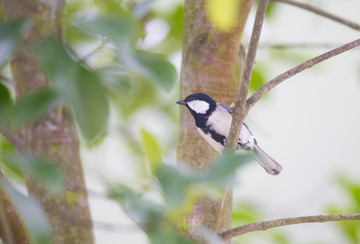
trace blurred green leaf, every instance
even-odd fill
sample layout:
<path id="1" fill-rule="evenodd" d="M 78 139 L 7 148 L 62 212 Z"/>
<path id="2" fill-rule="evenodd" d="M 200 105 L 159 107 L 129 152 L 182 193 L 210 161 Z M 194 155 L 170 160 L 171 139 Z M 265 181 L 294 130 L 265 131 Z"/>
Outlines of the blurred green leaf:
<path id="1" fill-rule="evenodd" d="M 116 44 L 121 46 L 134 38 L 137 32 L 136 22 L 127 14 L 120 15 L 107 15 L 99 16 L 99 15 L 92 19 L 87 20 L 83 20 L 77 23 L 76 26 L 85 31 L 89 33 L 102 36 L 107 38 L 111 40 Z"/>
<path id="2" fill-rule="evenodd" d="M 163 219 L 164 207 L 153 201 L 147 198 L 141 194 L 134 191 L 130 188 L 124 185 L 117 185 L 119 186 L 112 187 L 109 191 L 109 196 L 114 199 L 118 201 L 121 205 L 126 213 L 138 224 L 146 231 L 150 231 L 156 229 L 161 223 Z"/>
<path id="3" fill-rule="evenodd" d="M 290 237 L 286 232 L 278 232 L 280 231 L 272 233 L 271 238 L 276 244 L 292 244 L 293 242 L 293 241 Z M 316 241 L 315 243 L 317 243 Z"/>
<path id="4" fill-rule="evenodd" d="M 42 67 L 53 83 L 58 93 L 63 95 L 62 99 L 67 105 L 71 107 L 76 121 L 82 134 L 88 143 L 92 143 L 102 136 L 105 131 L 109 115 L 109 106 L 105 90 L 100 81 L 96 73 L 85 68 L 77 62 L 70 56 L 59 39 L 49 38 L 36 45 L 35 49 L 39 55 Z"/>
<path id="5" fill-rule="evenodd" d="M 43 116 L 53 109 L 59 104 L 59 100 L 57 95 L 54 91 L 50 90 L 37 90 L 26 95 L 20 98 L 14 105 L 9 107 L 6 114 L 8 116 L 7 120 L 9 127 L 15 130 L 19 129 L 23 125 L 27 123 L 35 121 Z"/>
<path id="6" fill-rule="evenodd" d="M 180 3 L 175 9 L 174 11 L 170 12 L 164 12 L 162 15 L 158 16 L 155 15 L 154 17 L 160 18 L 167 22 L 169 26 L 169 32 L 167 36 L 164 41 L 162 41 L 157 47 L 156 45 L 156 50 L 162 53 L 168 54 L 172 54 L 177 51 L 180 51 L 182 46 L 183 41 L 184 29 L 184 6 Z"/>
<path id="7" fill-rule="evenodd" d="M 254 92 L 256 91 L 266 83 L 266 79 L 264 74 L 264 70 L 261 66 L 257 65 L 256 65 L 253 70 L 250 86 L 250 90 Z"/>
<path id="8" fill-rule="evenodd" d="M 101 78 L 103 84 L 109 91 L 110 92 L 115 93 L 116 96 L 120 96 L 124 95 L 130 90 L 131 86 L 131 79 L 127 73 L 121 70 L 121 67 L 117 66 L 107 66 L 97 70 L 97 72 Z"/>
<path id="9" fill-rule="evenodd" d="M 4 84 L 0 83 L 0 129 L 6 121 L 7 119 L 7 115 L 6 115 L 8 107 L 11 105 L 11 95 L 9 90 Z"/>
<path id="10" fill-rule="evenodd" d="M 156 54 L 138 50 L 134 51 L 127 49 L 129 50 L 123 50 L 120 54 L 119 52 L 119 57 L 126 67 L 132 71 L 136 74 L 140 75 L 141 78 L 154 84 L 158 85 L 167 91 L 170 91 L 174 85 L 177 79 L 177 74 L 175 69 L 172 64 L 165 59 L 162 55 Z"/>
<path id="11" fill-rule="evenodd" d="M 162 161 L 160 148 L 155 138 L 149 133 L 144 130 L 141 130 L 143 149 L 144 147 L 144 152 L 150 164 L 150 168 L 153 175 L 154 174 L 161 163 Z"/>
<path id="12" fill-rule="evenodd" d="M 125 11 L 122 6 L 123 6 L 124 1 L 114 0 L 94 0 L 94 2 L 98 10 L 103 14 L 123 14 Z"/>
<path id="13" fill-rule="evenodd" d="M 69 95 L 69 100 L 74 112 L 74 116 L 85 139 L 90 143 L 94 142 L 97 139 L 105 132 L 107 125 L 109 114 L 109 106 L 104 87 L 100 83 L 95 75 L 89 71 L 81 67 L 77 75 L 77 79 L 68 85 L 70 90 Z"/>
<path id="14" fill-rule="evenodd" d="M 254 156 L 244 153 L 225 153 L 219 157 L 207 171 L 205 171 L 201 178 L 202 178 L 202 181 L 218 182 L 222 185 L 232 179 L 235 175 L 236 170 L 241 167 L 245 164 L 253 160 L 254 160 Z"/>
<path id="15" fill-rule="evenodd" d="M 184 30 L 184 7 L 183 5 L 179 5 L 175 12 L 173 13 L 167 21 L 168 21 L 170 26 L 170 30 L 168 36 L 177 40 L 181 43 L 182 43 L 182 41 Z"/>
<path id="16" fill-rule="evenodd" d="M 278 5 L 277 4 L 273 2 L 269 2 L 266 10 L 266 15 L 264 16 L 268 19 L 270 19 L 274 18 L 276 11 Z"/>
<path id="17" fill-rule="evenodd" d="M 11 102 L 11 95 L 9 89 L 4 84 L 0 82 L 0 109 L 5 105 L 9 105 L 7 104 Z"/>
<path id="18" fill-rule="evenodd" d="M 7 182 L 1 179 L 0 180 L 0 186 L 11 200 L 25 225 L 31 238 L 31 243 L 42 244 L 46 244 L 51 243 L 52 236 L 52 232 L 50 223 L 38 204 L 32 199 L 26 196 L 19 192 Z"/>
<path id="19" fill-rule="evenodd" d="M 183 205 L 185 201 L 186 194 L 190 187 L 192 183 L 195 184 L 197 179 L 197 172 L 191 170 L 180 166 L 172 166 L 163 164 L 157 169 L 156 175 L 162 188 L 164 196 L 168 203 L 172 206 L 177 208 Z"/>
<path id="20" fill-rule="evenodd" d="M 250 223 L 257 222 L 262 217 L 258 210 L 254 205 L 255 204 L 247 203 L 237 203 L 233 205 L 232 214 L 232 225 L 235 226 L 244 225 Z"/>
<path id="21" fill-rule="evenodd" d="M 229 153 L 218 158 L 208 170 L 204 171 L 197 171 L 184 167 L 181 165 L 173 166 L 162 164 L 158 169 L 156 175 L 163 190 L 164 195 L 169 204 L 175 207 L 179 207 L 183 205 L 186 199 L 186 195 L 192 187 L 196 187 L 198 185 L 202 185 L 206 184 L 224 186 L 234 178 L 236 170 L 243 165 L 253 159 L 253 156 L 247 154 Z M 205 194 L 206 192 L 202 190 L 201 194 Z"/>
<path id="22" fill-rule="evenodd" d="M 2 168 L 4 169 L 5 175 L 9 178 L 11 178 L 15 176 L 15 178 L 24 180 L 23 179 L 23 176 L 21 170 L 17 167 L 10 163 L 7 163 L 3 161 L 6 160 L 3 156 L 4 155 L 11 154 L 15 154 L 16 152 L 14 146 L 7 140 L 3 137 L 0 136 L 0 160 L 2 163 Z"/>
<path id="23" fill-rule="evenodd" d="M 155 231 L 148 233 L 149 239 L 150 239 L 150 243 L 155 244 L 163 243 L 176 244 L 195 244 L 199 242 L 197 242 L 188 238 L 182 236 L 178 234 L 170 224 L 166 223 L 157 231 Z"/>
<path id="24" fill-rule="evenodd" d="M 29 26 L 27 22 L 18 20 L 5 22 L 1 20 L 0 21 L 0 69 L 1 69 L 10 57 L 12 53 L 20 41 L 22 36 L 27 30 Z"/>
<path id="25" fill-rule="evenodd" d="M 62 189 L 64 185 L 64 176 L 62 171 L 59 166 L 43 158 L 42 158 L 27 154 L 27 155 L 20 154 L 16 153 L 6 152 L 2 155 L 3 162 L 7 164 L 10 167 L 15 167 L 21 169 L 22 173 L 41 183 L 50 190 L 54 191 L 54 192 L 58 191 Z"/>
<path id="26" fill-rule="evenodd" d="M 341 174 L 337 179 L 339 183 L 343 188 L 347 194 L 349 201 L 350 199 L 350 205 L 342 207 L 333 206 L 329 206 L 327 210 L 328 214 L 339 214 L 359 212 L 360 210 L 360 203 L 359 199 L 360 189 L 360 183 L 355 181 L 350 180 L 349 178 Z M 341 221 L 336 223 L 339 227 L 344 236 L 350 243 L 357 244 L 360 242 L 360 223 L 357 221 Z"/>

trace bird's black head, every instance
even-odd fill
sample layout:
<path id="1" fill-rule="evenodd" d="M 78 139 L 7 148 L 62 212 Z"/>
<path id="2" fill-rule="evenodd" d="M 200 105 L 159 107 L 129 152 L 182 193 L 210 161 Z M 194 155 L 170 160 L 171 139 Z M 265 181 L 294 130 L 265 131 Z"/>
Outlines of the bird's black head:
<path id="1" fill-rule="evenodd" d="M 203 93 L 196 93 L 186 97 L 184 100 L 177 101 L 176 103 L 182 105 L 186 106 L 193 116 L 198 127 L 202 124 L 205 123 L 208 117 L 216 108 L 216 101 L 209 96 Z"/>

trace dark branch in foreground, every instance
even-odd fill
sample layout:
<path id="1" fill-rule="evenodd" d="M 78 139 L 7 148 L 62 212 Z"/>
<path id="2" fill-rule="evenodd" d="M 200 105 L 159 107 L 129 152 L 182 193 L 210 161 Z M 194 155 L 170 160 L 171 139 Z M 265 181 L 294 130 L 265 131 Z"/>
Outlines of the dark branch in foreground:
<path id="1" fill-rule="evenodd" d="M 248 98 L 247 102 L 246 107 L 247 112 L 253 107 L 255 103 L 259 101 L 266 93 L 282 82 L 299 73 L 317 64 L 335 56 L 354 48 L 360 46 L 360 39 L 355 40 L 344 45 L 311 59 L 279 75 L 268 82 L 256 91 L 252 96 Z"/>
<path id="2" fill-rule="evenodd" d="M 268 0 L 259 0 L 258 7 L 253 28 L 250 42 L 249 47 L 241 80 L 240 87 L 238 91 L 237 99 L 235 103 L 235 107 L 233 110 L 233 117 L 231 125 L 230 131 L 227 142 L 226 149 L 228 151 L 234 150 L 236 148 L 238 140 L 241 130 L 242 124 L 247 114 L 246 105 L 246 101 L 251 78 L 254 65 L 255 61 L 256 53 L 260 37 L 262 27 L 268 3 Z"/>
<path id="3" fill-rule="evenodd" d="M 272 2 L 279 2 L 284 3 L 312 12 L 321 16 L 332 20 L 339 23 L 347 26 L 358 31 L 360 31 L 360 25 L 351 21 L 345 19 L 332 14 L 315 7 L 305 3 L 302 3 L 290 0 L 269 0 Z"/>
<path id="4" fill-rule="evenodd" d="M 219 235 L 223 240 L 227 240 L 250 232 L 258 231 L 262 231 L 277 227 L 297 224 L 310 223 L 319 223 L 337 221 L 360 220 L 360 214 L 342 214 L 340 215 L 326 215 L 310 216 L 298 217 L 278 219 L 269 221 L 263 221 L 251 224 L 240 226 L 221 233 Z"/>

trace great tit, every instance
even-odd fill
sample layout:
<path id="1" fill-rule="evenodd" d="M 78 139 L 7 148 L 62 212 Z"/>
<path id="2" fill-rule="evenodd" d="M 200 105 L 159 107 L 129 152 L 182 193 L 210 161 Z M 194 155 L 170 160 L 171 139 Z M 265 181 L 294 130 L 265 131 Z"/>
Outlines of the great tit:
<path id="1" fill-rule="evenodd" d="M 228 106 L 217 102 L 209 96 L 203 93 L 198 93 L 187 96 L 185 99 L 175 102 L 178 104 L 186 106 L 192 115 L 195 121 L 195 126 L 200 134 L 214 149 L 220 153 L 224 151 L 232 120 L 232 109 Z M 261 149 L 246 123 L 243 123 L 239 140 L 238 141 L 238 150 L 244 150 L 249 151 L 255 154 L 260 164 L 266 171 L 268 173 L 272 175 L 276 175 L 280 173 L 283 167 Z"/>

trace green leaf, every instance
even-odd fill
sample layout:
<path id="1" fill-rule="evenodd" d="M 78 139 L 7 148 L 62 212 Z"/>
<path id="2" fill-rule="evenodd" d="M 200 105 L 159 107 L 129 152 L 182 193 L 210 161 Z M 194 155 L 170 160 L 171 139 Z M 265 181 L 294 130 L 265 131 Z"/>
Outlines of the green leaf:
<path id="1" fill-rule="evenodd" d="M 16 130 L 20 128 L 24 124 L 32 122 L 39 119 L 53 109 L 59 104 L 58 96 L 54 91 L 50 90 L 37 90 L 26 95 L 20 98 L 14 105 L 9 107 L 7 111 L 8 120 L 7 121 L 12 129 Z"/>
<path id="2" fill-rule="evenodd" d="M 175 231 L 172 227 L 170 223 L 164 223 L 161 227 L 161 229 L 147 233 L 150 240 L 150 243 L 155 244 L 163 243 L 176 244 L 195 244 L 199 243 L 195 241 L 184 236 L 179 235 L 176 230 Z"/>
<path id="3" fill-rule="evenodd" d="M 8 166 L 13 168 L 15 167 L 20 169 L 22 173 L 28 176 L 42 184 L 50 190 L 56 192 L 62 189 L 64 185 L 64 176 L 62 171 L 59 166 L 54 163 L 42 158 L 27 154 L 27 155 L 13 153 L 9 152 L 5 152 L 3 156 L 3 160 Z"/>
<path id="4" fill-rule="evenodd" d="M 0 186 L 7 195 L 11 200 L 25 225 L 25 226 L 29 233 L 32 241 L 31 243 L 42 244 L 46 244 L 51 243 L 51 239 L 52 233 L 51 226 L 47 218 L 41 209 L 38 203 L 37 203 L 32 199 L 26 196 L 19 192 L 7 182 L 1 179 L 0 180 Z"/>
<path id="5" fill-rule="evenodd" d="M 4 171 L 6 176 L 10 179 L 14 179 L 18 181 L 23 181 L 23 176 L 21 170 L 17 167 L 12 164 L 8 164 L 3 161 L 7 159 L 4 159 L 3 155 L 10 153 L 16 154 L 14 146 L 7 140 L 3 137 L 0 136 L 0 155 L 1 167 L 2 167 Z"/>
<path id="6" fill-rule="evenodd" d="M 0 129 L 6 121 L 7 119 L 7 115 L 6 115 L 8 107 L 11 105 L 11 95 L 9 90 L 4 84 L 0 83 Z"/>
<path id="7" fill-rule="evenodd" d="M 235 175 L 236 170 L 252 160 L 254 160 L 254 156 L 246 153 L 225 153 L 219 157 L 207 171 L 205 171 L 201 178 L 202 181 L 219 182 L 220 184 L 225 183 L 232 179 Z"/>
<path id="8" fill-rule="evenodd" d="M 168 203 L 176 208 L 180 207 L 184 204 L 186 195 L 192 184 L 197 183 L 197 177 L 196 172 L 186 168 L 179 166 L 174 166 L 163 164 L 157 169 L 156 175 L 161 185 L 162 190 L 165 198 Z"/>
<path id="9" fill-rule="evenodd" d="M 75 61 L 74 61 L 67 51 L 61 40 L 51 37 L 41 41 L 33 46 L 34 51 L 36 52 L 39 58 L 40 64 L 43 70 L 49 77 L 53 83 L 56 90 L 60 91 L 59 94 L 67 94 L 69 90 L 69 84 L 74 82 L 77 77 L 78 70 L 81 66 Z"/>
<path id="10" fill-rule="evenodd" d="M 131 40 L 135 36 L 137 27 L 134 20 L 128 15 L 123 14 L 121 15 L 117 15 L 99 16 L 99 15 L 92 19 L 82 21 L 77 23 L 76 26 L 85 31 L 89 33 L 99 35 L 107 38 L 111 40 L 116 44 L 121 46 Z"/>
<path id="11" fill-rule="evenodd" d="M 149 133 L 144 130 L 141 130 L 142 140 L 142 141 L 144 152 L 150 164 L 150 168 L 153 175 L 154 174 L 161 163 L 162 161 L 160 148 L 157 142 L 153 136 Z"/>
<path id="12" fill-rule="evenodd" d="M 181 165 L 174 166 L 163 164 L 157 169 L 156 175 L 162 188 L 164 196 L 168 203 L 175 208 L 181 207 L 185 202 L 187 194 L 191 189 L 195 189 L 198 185 L 203 189 L 210 185 L 214 186 L 215 185 L 222 186 L 227 184 L 235 175 L 237 169 L 253 159 L 253 157 L 247 154 L 229 153 L 218 158 L 208 170 L 204 171 L 196 171 L 185 167 Z M 205 194 L 206 192 L 202 190 L 201 194 Z"/>
<path id="13" fill-rule="evenodd" d="M 97 70 L 97 72 L 101 78 L 103 85 L 111 92 L 118 96 L 122 96 L 124 95 L 130 90 L 131 86 L 131 79 L 127 73 L 121 70 L 122 68 L 119 66 L 107 66 Z"/>
<path id="14" fill-rule="evenodd" d="M 11 95 L 9 89 L 2 83 L 0 83 L 0 108 L 4 106 L 4 105 L 8 105 L 11 101 Z"/>
<path id="15" fill-rule="evenodd" d="M 49 38 L 36 45 L 35 49 L 39 56 L 44 71 L 50 78 L 59 94 L 62 94 L 62 99 L 72 110 L 76 121 L 83 136 L 88 143 L 93 143 L 103 135 L 107 126 L 109 114 L 109 106 L 106 94 L 105 89 L 100 82 L 99 78 L 96 73 L 87 69 L 74 60 L 73 60 L 59 39 Z"/>
<path id="16" fill-rule="evenodd" d="M 109 192 L 109 196 L 114 199 L 118 201 L 121 205 L 126 213 L 138 224 L 147 231 L 150 231 L 157 228 L 157 226 L 161 223 L 163 219 L 163 215 L 165 210 L 163 206 L 149 199 L 141 194 L 134 191 L 130 188 L 124 185 L 120 185 L 111 188 Z"/>
<path id="17" fill-rule="evenodd" d="M 151 83 L 140 80 L 141 81 L 136 81 L 131 83 L 131 87 L 126 96 L 120 96 L 113 94 L 112 98 L 114 102 L 117 106 L 121 112 L 123 117 L 128 118 L 140 109 L 141 109 L 147 106 L 159 106 L 154 104 L 160 100 L 157 92 L 155 88 Z"/>
<path id="18" fill-rule="evenodd" d="M 251 91 L 256 91 L 266 83 L 266 80 L 263 69 L 257 65 L 257 66 L 254 67 L 251 80 L 250 87 Z"/>
<path id="19" fill-rule="evenodd" d="M 83 68 L 80 68 L 77 77 L 78 78 L 68 85 L 71 90 L 69 93 L 69 101 L 73 110 L 76 121 L 84 137 L 90 144 L 94 142 L 104 134 L 106 130 L 109 114 L 109 106 L 104 87 L 100 83 L 97 76 L 93 73 Z"/>
<path id="20" fill-rule="evenodd" d="M 127 50 L 123 50 L 119 55 L 119 57 L 126 67 L 132 71 L 137 74 L 143 79 L 152 83 L 158 85 L 167 91 L 170 91 L 174 85 L 177 79 L 177 74 L 175 69 L 172 64 L 165 59 L 162 55 L 156 54 L 138 50 L 137 51 Z"/>
<path id="21" fill-rule="evenodd" d="M 1 69 L 10 57 L 12 53 L 13 52 L 20 41 L 22 36 L 27 30 L 29 26 L 27 22 L 23 21 L 14 21 L 4 22 L 0 20 L 0 69 Z"/>

